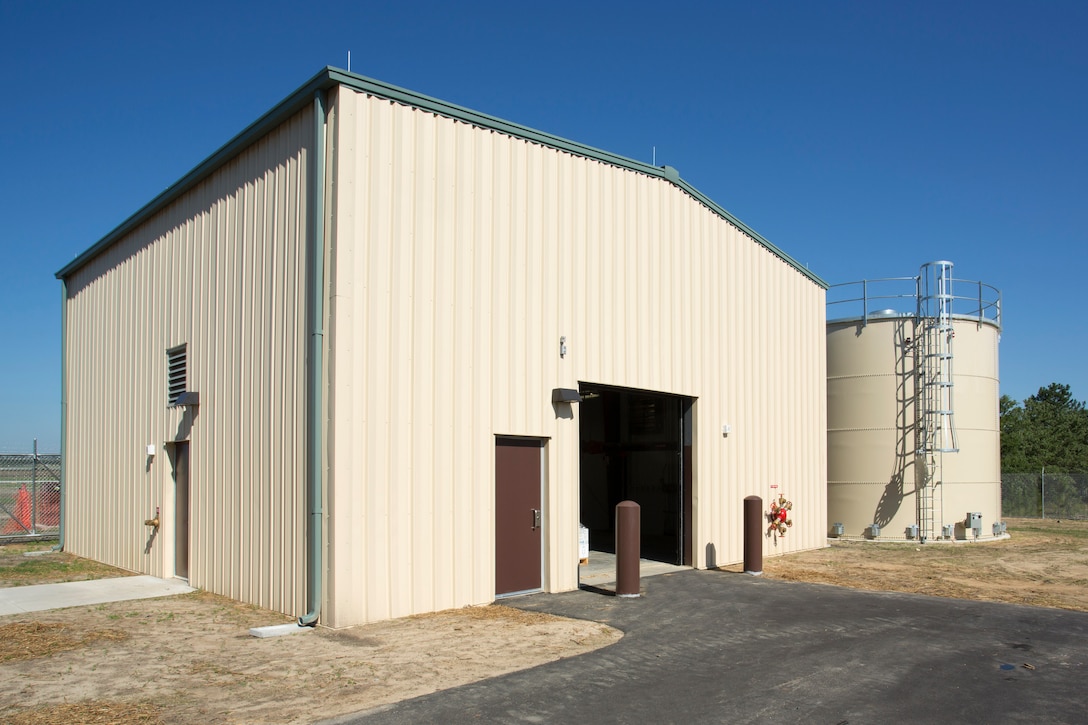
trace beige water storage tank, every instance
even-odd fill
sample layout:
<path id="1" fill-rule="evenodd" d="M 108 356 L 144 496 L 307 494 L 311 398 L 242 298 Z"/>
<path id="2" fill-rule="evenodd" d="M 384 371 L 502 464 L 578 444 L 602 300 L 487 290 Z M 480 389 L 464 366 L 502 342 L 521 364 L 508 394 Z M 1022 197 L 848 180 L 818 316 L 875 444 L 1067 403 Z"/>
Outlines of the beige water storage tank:
<path id="1" fill-rule="evenodd" d="M 952 263 L 941 261 L 923 265 L 918 276 L 833 285 L 828 294 L 827 352 L 828 436 L 828 531 L 833 537 L 841 524 L 842 537 L 899 541 L 970 540 L 994 537 L 992 524 L 1001 518 L 998 346 L 1000 335 L 1000 292 L 990 285 L 952 278 Z M 981 515 L 982 527 L 972 526 L 971 514 Z"/>

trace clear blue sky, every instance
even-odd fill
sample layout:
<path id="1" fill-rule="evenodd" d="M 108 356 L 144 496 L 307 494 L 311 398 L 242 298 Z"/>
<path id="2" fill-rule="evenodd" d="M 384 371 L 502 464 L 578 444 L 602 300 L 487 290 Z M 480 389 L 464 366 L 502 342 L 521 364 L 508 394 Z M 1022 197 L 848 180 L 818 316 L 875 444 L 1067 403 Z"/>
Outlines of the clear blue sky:
<path id="1" fill-rule="evenodd" d="M 60 287 L 53 274 L 327 64 L 345 67 L 348 50 L 356 72 L 629 157 L 675 166 L 685 179 L 829 282 L 915 274 L 923 261 L 950 259 L 958 277 L 984 280 L 1004 291 L 1005 325 L 1000 351 L 1002 392 L 1021 400 L 1050 382 L 1069 383 L 1078 399 L 1088 398 L 1088 295 L 1083 289 L 1088 249 L 1088 3 L 979 1 L 845 2 L 639 2 L 328 2 L 65 2 L 6 0 L 0 5 L 0 73 L 4 97 L 0 125 L 0 452 L 28 451 L 36 437 L 43 452 L 59 449 Z"/>

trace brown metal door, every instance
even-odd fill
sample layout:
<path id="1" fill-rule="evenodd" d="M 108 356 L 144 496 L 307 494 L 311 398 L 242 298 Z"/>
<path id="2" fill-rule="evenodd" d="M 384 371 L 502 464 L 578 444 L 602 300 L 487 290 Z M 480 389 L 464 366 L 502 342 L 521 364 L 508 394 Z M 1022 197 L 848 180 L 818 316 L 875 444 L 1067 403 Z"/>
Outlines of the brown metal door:
<path id="1" fill-rule="evenodd" d="M 541 505 L 541 482 L 542 442 L 538 440 L 500 439 L 496 439 L 496 594 L 500 595 L 541 589 L 542 522 Z"/>

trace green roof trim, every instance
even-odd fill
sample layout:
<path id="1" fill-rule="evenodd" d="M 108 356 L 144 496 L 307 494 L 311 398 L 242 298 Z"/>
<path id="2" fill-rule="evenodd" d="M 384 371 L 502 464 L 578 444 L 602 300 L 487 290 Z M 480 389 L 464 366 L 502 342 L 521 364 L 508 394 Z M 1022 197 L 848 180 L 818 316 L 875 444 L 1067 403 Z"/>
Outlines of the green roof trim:
<path id="1" fill-rule="evenodd" d="M 312 102 L 314 92 L 340 85 L 441 115 L 580 156 L 663 179 L 675 185 L 821 287 L 826 289 L 828 284 L 775 245 L 683 180 L 675 169 L 669 166 L 658 167 L 582 144 L 438 99 L 333 67 L 326 67 L 290 95 L 92 246 L 55 274 L 58 279 L 65 279 L 101 252 L 193 187 L 273 128 Z"/>
<path id="2" fill-rule="evenodd" d="M 143 223 L 156 213 L 191 189 L 285 120 L 310 104 L 316 91 L 331 86 L 326 68 L 308 81 L 301 87 L 251 124 L 180 179 L 151 200 L 118 226 L 56 273 L 57 279 L 65 279 L 107 248 Z"/>

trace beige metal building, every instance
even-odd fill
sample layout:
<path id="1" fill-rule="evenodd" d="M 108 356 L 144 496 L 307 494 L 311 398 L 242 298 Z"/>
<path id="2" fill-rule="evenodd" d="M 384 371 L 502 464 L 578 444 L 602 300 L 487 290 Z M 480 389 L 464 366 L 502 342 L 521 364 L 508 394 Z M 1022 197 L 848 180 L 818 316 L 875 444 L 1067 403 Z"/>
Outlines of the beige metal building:
<path id="1" fill-rule="evenodd" d="M 998 356 L 1001 321 L 1000 291 L 982 282 L 953 279 L 950 261 L 923 264 L 917 277 L 875 280 L 833 286 L 829 295 L 827 332 L 828 416 L 828 532 L 834 536 L 899 541 L 977 540 L 1002 536 Z"/>
<path id="2" fill-rule="evenodd" d="M 335 627 L 485 602 L 510 593 L 577 588 L 579 524 L 589 527 L 593 548 L 609 547 L 613 505 L 625 498 L 641 503 L 643 555 L 702 568 L 742 559 L 742 501 L 748 495 L 784 494 L 793 501 L 793 527 L 786 536 L 766 538 L 766 555 L 826 545 L 825 286 L 823 282 L 678 177 L 674 169 L 653 167 L 346 72 L 326 69 L 57 274 L 63 285 L 65 548 L 75 553 L 152 575 L 186 577 L 194 586 Z"/>

